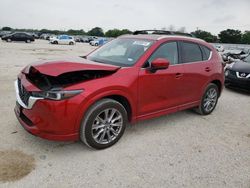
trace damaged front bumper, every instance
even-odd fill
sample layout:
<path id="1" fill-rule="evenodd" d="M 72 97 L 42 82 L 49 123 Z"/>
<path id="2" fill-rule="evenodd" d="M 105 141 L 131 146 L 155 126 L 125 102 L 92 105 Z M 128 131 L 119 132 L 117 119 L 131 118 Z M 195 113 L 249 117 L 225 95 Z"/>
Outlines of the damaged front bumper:
<path id="1" fill-rule="evenodd" d="M 50 140 L 65 141 L 74 141 L 79 139 L 79 134 L 76 130 L 76 121 L 79 109 L 75 100 L 77 100 L 77 97 L 71 99 L 59 101 L 48 100 L 41 98 L 31 96 L 22 96 L 27 92 L 31 92 L 26 90 L 22 84 L 18 83 L 19 81 L 15 81 L 16 99 L 16 105 L 14 109 L 16 117 L 25 130 L 34 135 L 42 138 Z M 23 76 L 21 81 L 28 82 Z M 31 82 L 29 86 L 32 87 Z"/>

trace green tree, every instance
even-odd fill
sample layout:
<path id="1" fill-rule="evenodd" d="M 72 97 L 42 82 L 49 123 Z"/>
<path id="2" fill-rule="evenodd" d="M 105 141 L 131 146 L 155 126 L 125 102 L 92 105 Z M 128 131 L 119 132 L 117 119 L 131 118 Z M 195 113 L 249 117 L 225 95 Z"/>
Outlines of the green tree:
<path id="1" fill-rule="evenodd" d="M 218 35 L 220 39 L 221 42 L 224 43 L 231 43 L 235 44 L 237 43 L 241 43 L 242 34 L 240 30 L 228 29 L 226 30 L 221 31 L 219 35 Z"/>
<path id="2" fill-rule="evenodd" d="M 122 32 L 118 29 L 111 29 L 113 30 L 108 30 L 105 34 L 106 37 L 117 37 L 121 35 L 120 32 Z"/>
<path id="3" fill-rule="evenodd" d="M 94 27 L 96 28 L 93 28 L 89 31 L 87 33 L 88 35 L 93 36 L 98 36 L 103 37 L 104 35 L 103 29 L 99 27 Z"/>
<path id="4" fill-rule="evenodd" d="M 243 35 L 242 36 L 242 43 L 245 44 L 250 44 L 250 31 L 245 31 Z"/>
<path id="5" fill-rule="evenodd" d="M 208 42 L 215 42 L 217 41 L 217 37 L 213 35 L 209 32 L 201 30 L 197 30 L 191 33 L 192 34 L 196 37 L 204 40 Z"/>
<path id="6" fill-rule="evenodd" d="M 127 29 L 122 29 L 121 31 L 121 35 L 128 34 L 132 34 L 133 32 Z"/>
<path id="7" fill-rule="evenodd" d="M 120 29 L 111 29 L 113 30 L 108 30 L 105 34 L 106 37 L 117 37 L 121 35 L 127 34 L 131 34 L 132 32 L 130 30 L 126 29 L 118 30 Z"/>
<path id="8" fill-rule="evenodd" d="M 10 27 L 3 27 L 2 30 L 5 31 L 11 31 L 13 29 Z"/>
<path id="9" fill-rule="evenodd" d="M 67 31 L 67 34 L 72 35 L 86 35 L 85 31 L 81 29 L 82 30 L 75 30 L 71 29 Z"/>

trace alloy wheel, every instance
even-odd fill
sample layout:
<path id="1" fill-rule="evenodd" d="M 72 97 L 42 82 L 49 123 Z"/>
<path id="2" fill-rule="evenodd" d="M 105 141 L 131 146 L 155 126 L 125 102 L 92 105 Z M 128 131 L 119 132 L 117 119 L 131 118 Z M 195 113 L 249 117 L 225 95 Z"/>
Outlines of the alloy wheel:
<path id="1" fill-rule="evenodd" d="M 117 138 L 121 131 L 122 130 L 123 120 L 122 114 L 116 109 L 114 108 L 108 108 L 99 113 L 94 120 L 92 127 L 92 136 L 95 141 L 96 142 L 100 144 L 107 144 L 111 142 Z"/>
<path id="2" fill-rule="evenodd" d="M 206 92 L 205 97 L 203 103 L 204 110 L 207 112 L 211 112 L 215 107 L 217 102 L 218 94 L 216 89 L 215 88 L 211 88 Z"/>

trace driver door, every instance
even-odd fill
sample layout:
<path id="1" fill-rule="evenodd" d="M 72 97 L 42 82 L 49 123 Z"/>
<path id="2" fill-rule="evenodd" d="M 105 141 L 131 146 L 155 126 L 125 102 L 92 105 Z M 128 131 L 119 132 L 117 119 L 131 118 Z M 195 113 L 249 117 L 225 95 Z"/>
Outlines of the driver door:
<path id="1" fill-rule="evenodd" d="M 182 89 L 181 85 L 182 81 L 183 73 L 184 72 L 182 64 L 177 64 L 179 63 L 177 42 L 168 42 L 163 44 L 152 54 L 147 63 L 149 65 L 145 68 L 143 68 L 139 71 L 138 96 L 138 114 L 139 118 L 143 118 L 143 116 L 152 115 L 158 113 L 172 111 L 172 112 L 177 111 L 178 106 L 182 103 L 179 96 L 182 94 Z M 170 65 L 167 69 L 163 70 L 159 70 L 154 73 L 149 71 L 151 62 L 158 58 L 164 58 L 170 60 Z"/>

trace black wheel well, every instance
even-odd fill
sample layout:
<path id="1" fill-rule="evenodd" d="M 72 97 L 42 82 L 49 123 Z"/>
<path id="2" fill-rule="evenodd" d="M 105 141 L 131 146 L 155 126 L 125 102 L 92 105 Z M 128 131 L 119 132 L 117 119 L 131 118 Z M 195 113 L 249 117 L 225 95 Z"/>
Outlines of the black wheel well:
<path id="1" fill-rule="evenodd" d="M 217 86 L 219 90 L 219 94 L 221 94 L 222 88 L 222 83 L 218 80 L 214 80 L 210 83 L 214 83 L 216 86 L 217 84 Z"/>
<path id="2" fill-rule="evenodd" d="M 132 111 L 131 106 L 128 100 L 124 96 L 118 95 L 110 95 L 112 96 L 107 96 L 103 98 L 107 98 L 115 100 L 122 104 L 126 110 L 128 115 L 128 120 L 131 121 L 132 117 Z"/>

